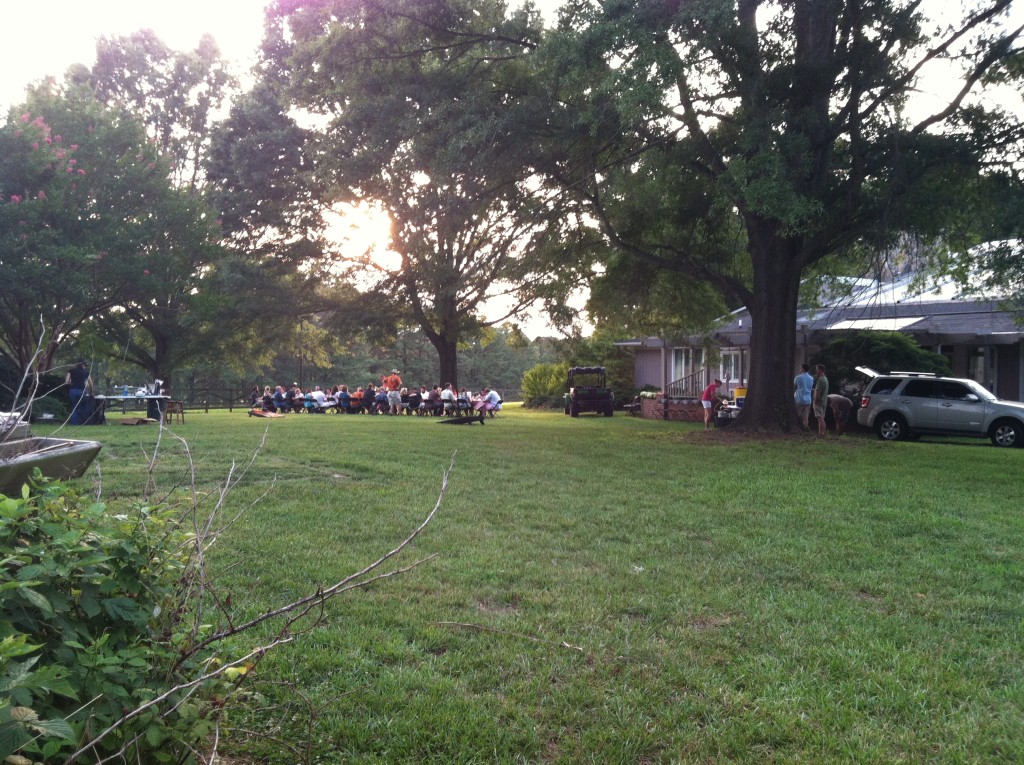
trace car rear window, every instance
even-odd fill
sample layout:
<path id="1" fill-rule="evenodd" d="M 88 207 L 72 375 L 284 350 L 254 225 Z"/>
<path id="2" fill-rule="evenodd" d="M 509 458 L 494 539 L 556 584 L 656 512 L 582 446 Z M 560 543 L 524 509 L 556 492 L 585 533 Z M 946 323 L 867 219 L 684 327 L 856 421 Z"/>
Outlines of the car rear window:
<path id="1" fill-rule="evenodd" d="M 884 377 L 880 377 L 875 379 L 869 389 L 870 393 L 880 395 L 891 394 L 899 383 L 901 382 L 901 378 Z"/>

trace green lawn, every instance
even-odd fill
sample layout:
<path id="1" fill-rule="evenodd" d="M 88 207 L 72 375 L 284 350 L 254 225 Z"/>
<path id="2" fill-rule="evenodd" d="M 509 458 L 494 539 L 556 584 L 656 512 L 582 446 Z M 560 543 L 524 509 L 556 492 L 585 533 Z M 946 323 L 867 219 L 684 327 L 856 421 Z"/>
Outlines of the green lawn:
<path id="1" fill-rule="evenodd" d="M 244 762 L 293 763 L 307 756 L 262 742 L 255 731 L 309 750 L 311 762 L 880 763 L 1018 763 L 1024 761 L 1024 526 L 1021 511 L 1023 450 L 1000 450 L 984 442 L 883 443 L 866 436 L 748 440 L 686 424 L 508 410 L 487 426 L 447 427 L 416 418 L 293 415 L 271 422 L 229 413 L 194 413 L 164 436 L 154 475 L 158 493 L 179 496 L 190 481 L 178 434 L 186 440 L 203 488 L 224 478 L 233 460 L 243 466 L 267 432 L 266 444 L 228 504 L 235 511 L 263 496 L 217 543 L 217 565 L 240 618 L 342 578 L 396 545 L 434 507 L 443 472 L 456 454 L 451 485 L 440 514 L 400 561 L 438 557 L 402 577 L 332 600 L 322 623 L 261 663 L 253 689 L 263 694 L 252 714 L 235 713 L 221 746 Z M 106 443 L 99 463 L 103 494 L 112 505 L 139 497 L 158 428 L 110 426 L 76 430 Z"/>

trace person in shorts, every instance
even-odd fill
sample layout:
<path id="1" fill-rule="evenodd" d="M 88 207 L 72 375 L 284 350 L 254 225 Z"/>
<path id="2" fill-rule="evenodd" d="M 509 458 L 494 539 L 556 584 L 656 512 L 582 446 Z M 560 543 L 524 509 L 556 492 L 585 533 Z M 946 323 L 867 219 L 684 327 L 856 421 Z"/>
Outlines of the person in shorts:
<path id="1" fill-rule="evenodd" d="M 815 379 L 809 374 L 809 364 L 801 364 L 801 372 L 794 379 L 794 401 L 804 432 L 809 432 L 809 417 L 812 401 L 812 391 Z"/>
<path id="2" fill-rule="evenodd" d="M 831 394 L 827 396 L 827 402 L 832 411 L 836 427 L 836 435 L 842 435 L 845 431 L 853 407 L 853 403 L 848 397 L 837 394 Z"/>
<path id="3" fill-rule="evenodd" d="M 392 369 L 391 374 L 383 378 L 382 385 L 387 391 L 388 413 L 392 415 L 399 415 L 402 411 L 402 405 L 401 394 L 402 382 L 398 369 Z"/>
<path id="4" fill-rule="evenodd" d="M 713 382 L 706 387 L 702 393 L 701 398 L 701 403 L 704 410 L 704 418 L 705 430 L 709 430 L 713 421 L 714 411 L 714 405 L 719 399 L 717 392 L 718 387 L 723 383 L 720 379 L 715 378 Z"/>

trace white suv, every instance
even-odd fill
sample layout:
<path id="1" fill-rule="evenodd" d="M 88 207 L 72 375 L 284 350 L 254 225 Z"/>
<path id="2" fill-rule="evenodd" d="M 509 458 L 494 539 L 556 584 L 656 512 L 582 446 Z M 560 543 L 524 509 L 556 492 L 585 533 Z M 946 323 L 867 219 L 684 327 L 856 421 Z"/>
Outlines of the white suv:
<path id="1" fill-rule="evenodd" d="M 880 439 L 894 441 L 929 434 L 955 436 L 989 437 L 994 445 L 1002 447 L 1024 446 L 1024 403 L 1000 400 L 976 382 L 969 379 L 949 378 L 927 373 L 909 372 L 891 372 L 886 376 L 862 367 L 857 370 L 872 378 L 864 389 L 856 419 L 861 426 L 874 429 Z"/>

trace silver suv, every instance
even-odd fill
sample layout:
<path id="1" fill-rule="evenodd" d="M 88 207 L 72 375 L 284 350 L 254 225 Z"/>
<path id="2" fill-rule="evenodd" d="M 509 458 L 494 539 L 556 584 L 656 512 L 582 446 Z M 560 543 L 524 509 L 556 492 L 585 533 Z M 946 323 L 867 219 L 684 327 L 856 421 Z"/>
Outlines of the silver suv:
<path id="1" fill-rule="evenodd" d="M 989 437 L 994 445 L 1002 447 L 1024 446 L 1024 403 L 1001 401 L 974 380 L 942 377 L 934 374 L 913 372 L 891 372 L 886 376 L 862 367 L 857 370 L 871 378 L 863 392 L 856 420 L 861 426 L 874 429 L 880 439 L 894 441 L 929 434 L 952 436 Z"/>

